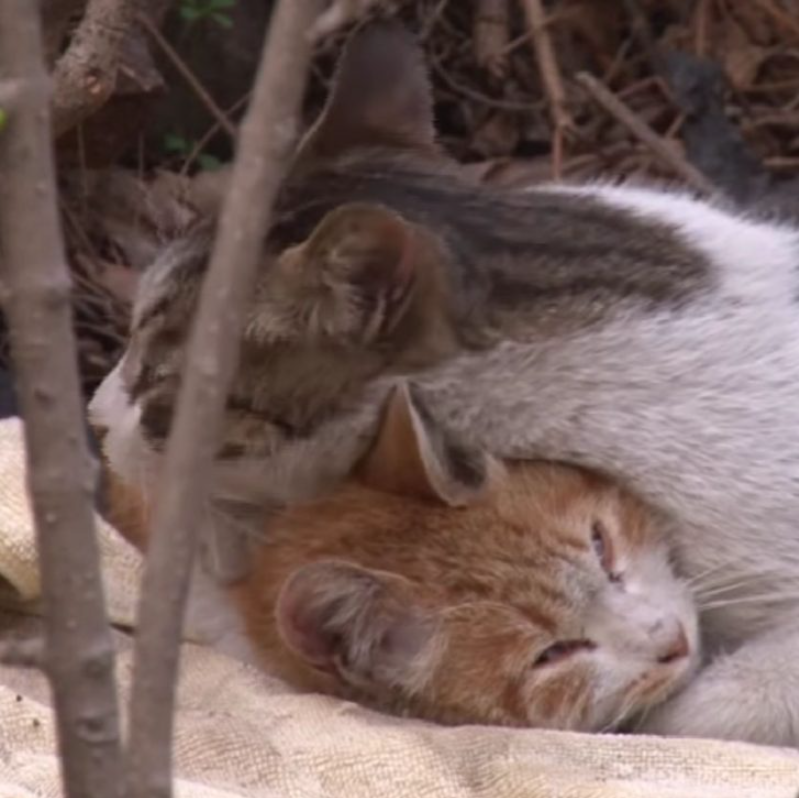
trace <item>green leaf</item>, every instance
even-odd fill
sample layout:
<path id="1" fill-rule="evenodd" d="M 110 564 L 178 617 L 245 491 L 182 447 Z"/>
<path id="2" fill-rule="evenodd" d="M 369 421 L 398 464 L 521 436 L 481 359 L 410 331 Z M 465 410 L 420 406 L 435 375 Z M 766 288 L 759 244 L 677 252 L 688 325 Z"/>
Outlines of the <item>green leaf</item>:
<path id="1" fill-rule="evenodd" d="M 206 11 L 191 6 L 185 5 L 180 7 L 180 15 L 182 19 L 188 22 L 194 22 L 202 18 Z"/>
<path id="2" fill-rule="evenodd" d="M 0 107 L 0 133 L 4 129 L 7 123 L 8 117 L 7 113 Z"/>
<path id="3" fill-rule="evenodd" d="M 170 133 L 163 136 L 163 147 L 166 152 L 175 153 L 188 153 L 189 145 L 185 138 L 176 134 Z"/>
<path id="4" fill-rule="evenodd" d="M 203 153 L 199 155 L 197 160 L 201 169 L 205 171 L 213 171 L 217 170 L 223 166 L 222 161 L 213 155 Z"/>
<path id="5" fill-rule="evenodd" d="M 236 4 L 236 0 L 208 0 L 208 6 L 214 10 L 219 10 L 233 8 Z"/>
<path id="6" fill-rule="evenodd" d="M 219 13 L 215 13 L 211 16 L 215 22 L 222 27 L 229 29 L 233 27 L 233 23 L 231 19 L 227 16 Z"/>

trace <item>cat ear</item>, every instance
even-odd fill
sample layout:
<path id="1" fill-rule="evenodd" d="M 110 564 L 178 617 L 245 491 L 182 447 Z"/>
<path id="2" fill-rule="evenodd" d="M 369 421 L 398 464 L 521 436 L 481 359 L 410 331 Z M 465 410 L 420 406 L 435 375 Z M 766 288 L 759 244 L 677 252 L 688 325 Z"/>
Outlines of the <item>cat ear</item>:
<path id="1" fill-rule="evenodd" d="M 394 389 L 388 400 L 377 436 L 372 448 L 358 468 L 358 475 L 367 486 L 393 493 L 429 499 L 453 506 L 463 506 L 476 500 L 486 491 L 492 471 L 495 475 L 501 466 L 484 452 L 468 447 L 440 428 L 424 402 L 417 388 L 410 384 L 404 384 Z"/>
<path id="2" fill-rule="evenodd" d="M 340 59 L 329 99 L 319 119 L 307 135 L 299 150 L 298 161 L 305 157 L 333 157 L 358 146 L 384 146 L 403 149 L 436 150 L 432 95 L 422 52 L 412 35 L 400 25 L 385 22 L 371 24 L 353 35 Z"/>
<path id="3" fill-rule="evenodd" d="M 306 242 L 287 254 L 281 278 L 287 282 L 295 309 L 293 315 L 303 327 L 303 334 L 310 338 L 325 337 L 352 343 L 367 343 L 392 331 L 408 307 L 420 261 L 426 263 L 425 250 L 430 246 L 403 217 L 381 206 L 355 203 L 341 206 L 325 216 Z"/>
<path id="4" fill-rule="evenodd" d="M 276 606 L 277 626 L 283 642 L 308 664 L 319 670 L 336 675 L 351 683 L 369 681 L 387 686 L 409 685 L 427 662 L 425 654 L 436 633 L 437 625 L 433 616 L 416 605 L 410 597 L 407 581 L 395 575 L 366 569 L 344 562 L 320 561 L 300 568 L 291 575 L 281 589 Z"/>

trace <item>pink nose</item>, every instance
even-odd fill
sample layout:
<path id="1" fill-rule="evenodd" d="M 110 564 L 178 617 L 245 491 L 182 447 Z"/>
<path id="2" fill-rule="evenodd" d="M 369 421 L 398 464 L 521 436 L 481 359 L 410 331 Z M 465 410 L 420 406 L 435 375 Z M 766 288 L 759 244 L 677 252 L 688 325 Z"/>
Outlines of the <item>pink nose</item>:
<path id="1" fill-rule="evenodd" d="M 690 645 L 682 625 L 679 625 L 677 633 L 665 647 L 663 651 L 658 658 L 658 663 L 667 664 L 676 661 L 685 657 L 690 653 Z"/>

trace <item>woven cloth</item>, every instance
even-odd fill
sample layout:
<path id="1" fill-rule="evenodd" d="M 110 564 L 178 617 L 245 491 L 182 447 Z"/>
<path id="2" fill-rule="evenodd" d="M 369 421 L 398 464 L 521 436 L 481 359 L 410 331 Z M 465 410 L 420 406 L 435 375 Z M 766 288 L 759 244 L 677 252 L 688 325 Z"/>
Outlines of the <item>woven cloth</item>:
<path id="1" fill-rule="evenodd" d="M 258 796 L 265 798 L 498 798 L 797 798 L 799 794 L 799 752 L 733 743 L 471 727 L 448 728 L 382 716 L 347 703 L 320 696 L 299 695 L 277 681 L 203 646 L 183 643 L 175 750 L 179 798 Z M 48 688 L 39 673 L 0 667 L 0 798 L 60 795 Z M 19 421 L 0 421 L 0 571 L 27 608 L 34 606 L 39 590 L 33 534 L 24 485 L 24 459 Z M 133 617 L 135 589 L 141 565 L 134 551 L 110 528 L 98 520 L 108 604 L 115 623 L 129 625 Z M 123 698 L 127 691 L 131 667 L 130 639 L 119 631 L 117 669 Z M 36 618 L 0 613 L 1 628 L 37 628 Z"/>

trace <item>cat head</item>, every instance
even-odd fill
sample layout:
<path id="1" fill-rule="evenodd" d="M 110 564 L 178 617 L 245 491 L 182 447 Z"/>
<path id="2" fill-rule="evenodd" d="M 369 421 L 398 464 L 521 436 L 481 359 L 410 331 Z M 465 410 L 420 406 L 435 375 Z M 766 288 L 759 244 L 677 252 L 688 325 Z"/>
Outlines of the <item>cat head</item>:
<path id="1" fill-rule="evenodd" d="M 297 148 L 278 198 L 250 306 L 245 313 L 241 364 L 234 382 L 225 425 L 223 457 L 265 456 L 291 441 L 311 435 L 321 416 L 358 393 L 367 381 L 390 366 L 395 369 L 424 367 L 447 356 L 454 347 L 443 268 L 448 244 L 425 223 L 443 213 L 456 214 L 457 208 L 440 200 L 438 189 L 450 179 L 461 185 L 457 169 L 437 150 L 431 94 L 421 51 L 409 32 L 390 23 L 375 23 L 354 35 L 342 56 L 326 107 Z M 154 450 L 163 447 L 171 422 L 186 342 L 212 240 L 214 224 L 208 222 L 167 248 L 142 277 L 134 309 L 129 344 L 119 366 L 103 382 L 90 407 L 93 423 L 117 439 L 139 433 Z M 117 440 L 108 453 L 114 467 L 126 471 L 118 460 L 129 456 L 130 442 Z"/>
<path id="2" fill-rule="evenodd" d="M 633 496 L 599 476 L 554 463 L 500 463 L 461 444 L 439 429 L 416 391 L 403 387 L 392 395 L 375 445 L 351 481 L 326 499 L 288 511 L 274 521 L 243 600 L 252 639 L 263 649 L 267 662 L 289 680 L 307 688 L 331 692 L 389 710 L 448 723 L 484 723 L 582 730 L 608 729 L 664 699 L 689 678 L 698 658 L 697 618 L 690 595 L 671 569 L 663 522 Z"/>

